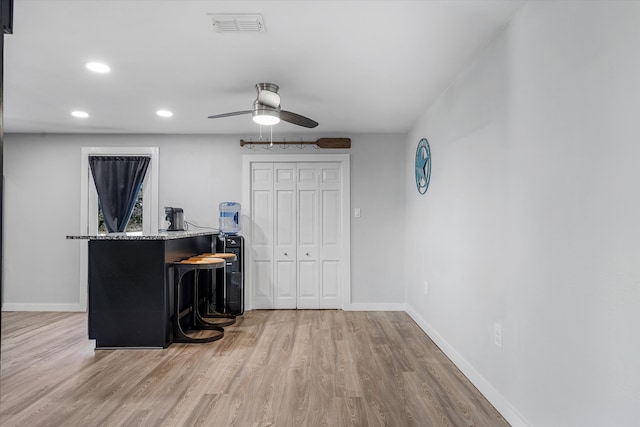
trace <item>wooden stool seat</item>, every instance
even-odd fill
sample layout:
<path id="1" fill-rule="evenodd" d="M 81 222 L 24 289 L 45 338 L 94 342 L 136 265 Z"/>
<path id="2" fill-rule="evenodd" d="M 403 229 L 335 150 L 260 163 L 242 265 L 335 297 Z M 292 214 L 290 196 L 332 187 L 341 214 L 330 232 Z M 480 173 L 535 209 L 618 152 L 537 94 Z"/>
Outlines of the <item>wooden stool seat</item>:
<path id="1" fill-rule="evenodd" d="M 196 256 L 187 259 L 176 262 L 176 264 L 189 265 L 205 264 L 208 265 L 224 264 L 225 260 L 221 258 L 207 257 L 200 257 Z M 215 267 L 218 268 L 220 267 Z"/>
<path id="2" fill-rule="evenodd" d="M 236 255 L 232 253 L 204 253 L 199 255 L 196 257 L 209 258 L 219 258 L 227 260 L 230 259 L 235 259 Z"/>

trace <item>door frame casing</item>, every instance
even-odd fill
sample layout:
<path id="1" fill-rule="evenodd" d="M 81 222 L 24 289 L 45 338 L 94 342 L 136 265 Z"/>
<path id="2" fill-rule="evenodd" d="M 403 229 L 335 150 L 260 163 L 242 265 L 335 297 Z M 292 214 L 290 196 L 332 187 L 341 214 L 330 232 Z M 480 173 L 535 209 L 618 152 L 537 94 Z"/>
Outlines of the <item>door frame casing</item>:
<path id="1" fill-rule="evenodd" d="M 252 220 L 250 216 L 251 210 L 251 169 L 253 163 L 341 163 L 341 225 L 343 241 L 341 271 L 339 309 L 347 310 L 351 305 L 351 278 L 350 243 L 350 154 L 265 154 L 261 155 L 247 154 L 242 156 L 242 234 L 245 238 L 245 260 L 244 264 L 245 286 L 245 309 L 252 310 L 251 268 L 252 264 L 251 243 Z"/>

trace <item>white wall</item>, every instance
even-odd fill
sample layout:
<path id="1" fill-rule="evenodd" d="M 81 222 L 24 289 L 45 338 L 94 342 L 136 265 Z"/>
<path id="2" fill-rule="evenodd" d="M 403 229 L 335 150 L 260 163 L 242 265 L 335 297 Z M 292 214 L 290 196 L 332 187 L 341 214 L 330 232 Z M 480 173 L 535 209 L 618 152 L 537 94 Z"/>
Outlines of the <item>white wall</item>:
<path id="1" fill-rule="evenodd" d="M 79 249 L 86 241 L 66 240 L 67 235 L 79 234 L 80 200 L 80 149 L 84 146 L 158 146 L 160 153 L 159 206 L 178 206 L 184 208 L 186 220 L 202 226 L 217 227 L 219 201 L 241 201 L 242 189 L 241 171 L 243 154 L 300 153 L 298 148 L 265 150 L 261 147 L 250 150 L 239 147 L 239 136 L 193 135 L 85 135 L 51 134 L 47 135 L 5 134 L 4 165 L 5 176 L 3 310 L 80 310 L 82 305 L 79 299 Z M 381 232 L 387 219 L 398 215 L 397 206 L 404 206 L 404 175 L 404 135 L 339 135 L 352 138 L 352 148 L 348 150 L 327 150 L 305 149 L 306 153 L 349 153 L 351 157 L 351 191 L 353 202 L 363 210 L 362 218 L 353 220 L 351 240 L 352 256 L 352 301 L 357 307 L 370 309 L 403 308 L 404 290 L 402 282 L 397 282 L 398 264 L 389 262 L 382 245 L 402 259 L 404 247 L 401 238 L 390 242 L 379 241 L 376 234 Z M 394 227 L 400 237 L 405 233 L 401 222 Z"/>
<path id="2" fill-rule="evenodd" d="M 430 140 L 433 159 L 431 185 L 425 197 L 418 194 L 410 167 L 406 172 L 407 232 L 407 297 L 409 311 L 513 425 L 552 426 L 637 426 L 640 391 L 640 192 L 640 138 L 640 2 L 580 1 L 528 2 L 510 23 L 424 115 L 407 139 L 405 162 L 413 162 L 417 141 L 424 136 Z M 496 322 L 503 324 L 503 349 L 494 346 L 493 329 Z"/>
<path id="3" fill-rule="evenodd" d="M 351 164 L 351 202 L 352 214 L 351 227 L 352 301 L 357 309 L 375 309 L 404 310 L 405 296 L 404 273 L 401 267 L 404 259 L 404 243 L 403 238 L 405 230 L 404 215 L 405 208 L 404 177 L 405 164 L 403 146 L 406 135 L 396 140 L 393 136 L 377 135 L 362 139 L 352 151 Z M 353 218 L 353 211 L 356 207 L 361 209 L 361 218 Z"/>

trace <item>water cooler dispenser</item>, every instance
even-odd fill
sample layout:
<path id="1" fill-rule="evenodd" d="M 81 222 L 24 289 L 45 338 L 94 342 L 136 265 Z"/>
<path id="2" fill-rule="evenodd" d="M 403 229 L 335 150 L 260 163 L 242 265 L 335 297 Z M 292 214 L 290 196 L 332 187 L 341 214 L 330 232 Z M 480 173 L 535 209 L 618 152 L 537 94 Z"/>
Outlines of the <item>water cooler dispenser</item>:
<path id="1" fill-rule="evenodd" d="M 223 202 L 219 204 L 219 210 L 220 214 L 219 219 L 219 229 L 221 233 L 235 235 L 240 231 L 240 213 L 241 205 L 237 202 Z"/>

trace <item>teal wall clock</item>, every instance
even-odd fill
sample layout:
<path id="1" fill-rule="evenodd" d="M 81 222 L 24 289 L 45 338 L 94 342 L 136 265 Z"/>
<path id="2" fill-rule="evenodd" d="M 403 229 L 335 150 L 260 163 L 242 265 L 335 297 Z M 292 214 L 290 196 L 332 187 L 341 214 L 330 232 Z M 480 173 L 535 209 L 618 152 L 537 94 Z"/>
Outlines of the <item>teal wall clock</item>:
<path id="1" fill-rule="evenodd" d="M 426 138 L 422 138 L 417 145 L 415 160 L 415 170 L 416 184 L 419 194 L 425 194 L 428 188 L 430 182 L 431 164 L 431 156 L 429 143 Z"/>

